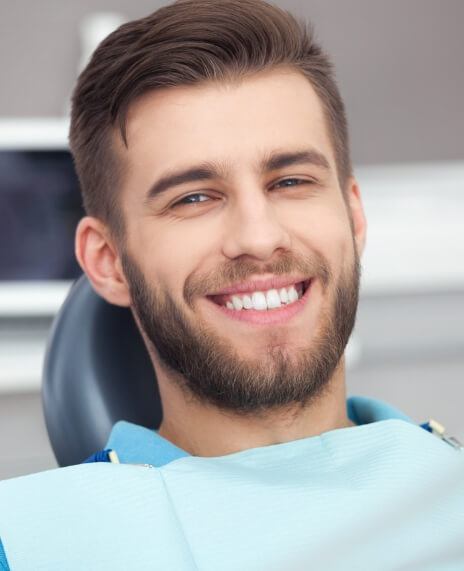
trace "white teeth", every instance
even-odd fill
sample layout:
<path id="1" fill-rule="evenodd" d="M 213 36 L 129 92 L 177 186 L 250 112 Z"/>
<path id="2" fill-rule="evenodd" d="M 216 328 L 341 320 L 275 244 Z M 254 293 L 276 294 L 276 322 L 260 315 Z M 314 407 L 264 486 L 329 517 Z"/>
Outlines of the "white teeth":
<path id="1" fill-rule="evenodd" d="M 289 299 L 289 303 L 293 302 L 297 300 L 298 300 L 298 294 L 294 286 L 291 286 L 288 291 Z"/>
<path id="2" fill-rule="evenodd" d="M 289 299 L 287 291 L 285 288 L 283 288 L 279 290 L 279 296 L 282 303 L 287 304 L 289 301 Z"/>
<path id="3" fill-rule="evenodd" d="M 274 289 L 270 289 L 266 294 L 267 308 L 270 309 L 277 308 L 281 307 L 281 301 L 278 292 Z"/>
<path id="4" fill-rule="evenodd" d="M 232 299 L 233 308 L 236 310 L 240 310 L 243 308 L 243 304 L 241 299 L 237 296 L 233 296 Z"/>
<path id="5" fill-rule="evenodd" d="M 267 308 L 267 302 L 265 294 L 261 292 L 254 292 L 251 299 L 253 308 L 257 310 L 266 310 Z"/>
<path id="6" fill-rule="evenodd" d="M 303 284 L 298 284 L 285 288 L 281 288 L 280 290 L 272 289 L 265 292 L 255 292 L 250 295 L 245 295 L 241 296 L 237 295 L 232 296 L 226 303 L 226 307 L 231 310 L 240 311 L 244 309 L 264 310 L 278 308 L 296 301 L 303 296 Z"/>

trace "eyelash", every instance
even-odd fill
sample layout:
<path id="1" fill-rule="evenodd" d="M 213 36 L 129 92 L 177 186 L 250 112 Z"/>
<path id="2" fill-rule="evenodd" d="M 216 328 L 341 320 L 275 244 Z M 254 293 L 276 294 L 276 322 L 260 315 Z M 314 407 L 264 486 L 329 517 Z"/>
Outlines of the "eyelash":
<path id="1" fill-rule="evenodd" d="M 274 188 L 281 184 L 297 180 L 298 184 L 286 185 L 280 188 L 290 188 L 303 185 L 301 184 L 313 184 L 317 181 L 308 179 L 302 179 L 294 177 L 290 177 L 292 178 L 283 179 L 274 184 L 271 188 Z M 203 201 L 183 202 L 191 197 L 198 196 L 209 196 L 202 192 L 196 192 L 198 193 L 193 193 L 184 197 L 172 205 L 172 207 L 184 206 L 194 204 L 199 204 L 202 202 L 206 202 L 208 201 Z"/>

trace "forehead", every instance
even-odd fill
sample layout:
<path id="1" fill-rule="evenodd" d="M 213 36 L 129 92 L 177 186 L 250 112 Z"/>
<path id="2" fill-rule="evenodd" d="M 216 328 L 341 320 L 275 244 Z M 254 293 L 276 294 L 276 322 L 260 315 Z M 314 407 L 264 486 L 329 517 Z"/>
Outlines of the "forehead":
<path id="1" fill-rule="evenodd" d="M 124 160 L 129 172 L 129 177 L 144 173 L 151 178 L 160 175 L 163 171 L 206 161 L 212 161 L 226 165 L 231 171 L 238 172 L 249 167 L 272 152 L 297 148 L 313 148 L 326 156 L 331 167 L 335 171 L 335 162 L 321 102 L 310 83 L 301 73 L 291 70 L 276 70 L 247 77 L 237 82 L 223 83 L 218 82 L 164 89 L 146 94 L 132 105 L 127 116 L 127 134 L 128 148 L 123 150 Z"/>

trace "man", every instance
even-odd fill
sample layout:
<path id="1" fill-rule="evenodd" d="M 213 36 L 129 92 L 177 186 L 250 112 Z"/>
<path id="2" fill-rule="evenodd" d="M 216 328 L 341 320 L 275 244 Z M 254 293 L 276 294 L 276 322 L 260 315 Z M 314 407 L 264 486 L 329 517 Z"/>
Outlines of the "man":
<path id="1" fill-rule="evenodd" d="M 384 403 L 358 397 L 346 401 L 344 351 L 354 324 L 366 227 L 360 193 L 351 168 L 344 108 L 328 60 L 307 29 L 286 12 L 258 0 L 185 0 L 163 8 L 148 17 L 122 26 L 102 43 L 80 77 L 73 98 L 70 140 L 88 216 L 81 220 L 76 235 L 76 256 L 96 291 L 110 303 L 131 308 L 156 370 L 163 407 L 163 421 L 157 433 L 125 423 L 116 424 L 108 444 L 119 464 L 101 462 L 52 471 L 5 483 L 0 489 L 0 534 L 11 569 L 172 569 L 205 570 L 464 569 L 464 455 Z"/>

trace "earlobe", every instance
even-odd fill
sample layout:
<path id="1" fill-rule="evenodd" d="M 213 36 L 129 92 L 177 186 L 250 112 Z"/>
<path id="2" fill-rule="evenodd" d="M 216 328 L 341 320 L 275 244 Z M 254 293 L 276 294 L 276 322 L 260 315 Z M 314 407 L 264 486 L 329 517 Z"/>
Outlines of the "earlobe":
<path id="1" fill-rule="evenodd" d="M 356 180 L 351 177 L 347 190 L 347 201 L 353 229 L 353 233 L 359 256 L 361 257 L 365 247 L 367 226 L 360 190 Z"/>
<path id="2" fill-rule="evenodd" d="M 80 220 L 76 230 L 75 243 L 75 252 L 77 260 L 97 293 L 107 301 L 112 304 L 126 307 L 130 305 L 130 296 L 128 287 L 119 262 L 119 255 L 106 226 L 96 218 L 87 216 Z"/>

